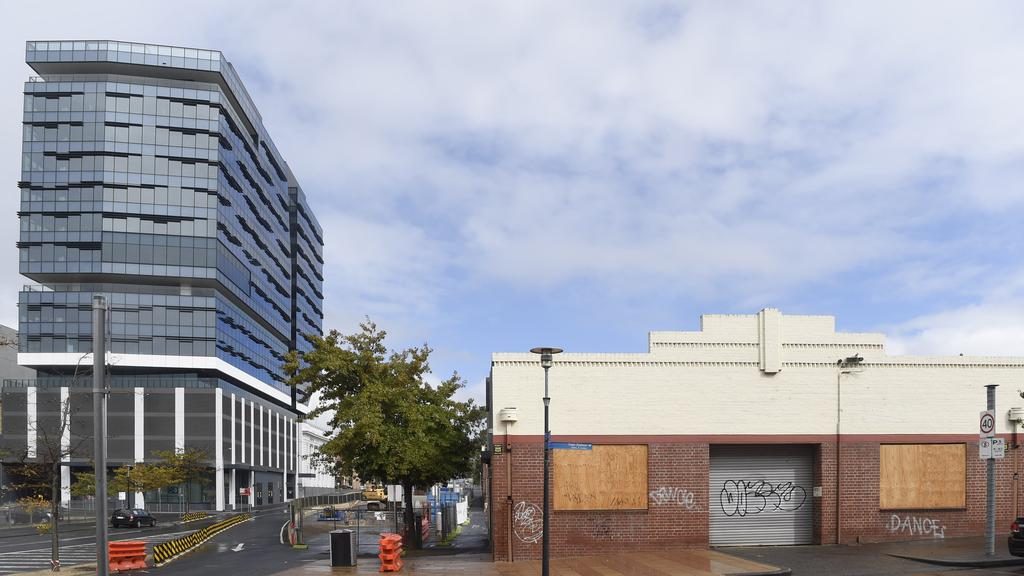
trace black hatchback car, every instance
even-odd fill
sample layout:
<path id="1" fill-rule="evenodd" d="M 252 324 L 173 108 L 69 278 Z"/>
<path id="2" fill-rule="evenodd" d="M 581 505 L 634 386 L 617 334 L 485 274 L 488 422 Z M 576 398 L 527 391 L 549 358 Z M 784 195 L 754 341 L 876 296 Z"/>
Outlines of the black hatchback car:
<path id="1" fill-rule="evenodd" d="M 1011 530 L 1008 539 L 1008 550 L 1011 555 L 1018 556 L 1024 556 L 1024 518 L 1017 518 L 1011 525 Z"/>
<path id="2" fill-rule="evenodd" d="M 149 512 L 143 509 L 118 509 L 113 512 L 111 519 L 111 524 L 114 528 L 121 527 L 139 527 L 146 526 L 150 527 L 155 526 L 156 520 Z"/>

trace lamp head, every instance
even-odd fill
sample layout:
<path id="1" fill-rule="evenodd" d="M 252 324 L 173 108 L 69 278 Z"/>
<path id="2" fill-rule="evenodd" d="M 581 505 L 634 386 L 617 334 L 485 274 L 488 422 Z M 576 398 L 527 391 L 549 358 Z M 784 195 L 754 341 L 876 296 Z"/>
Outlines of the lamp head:
<path id="1" fill-rule="evenodd" d="M 564 350 L 554 347 L 535 347 L 530 350 L 530 352 L 541 355 L 541 366 L 546 369 L 551 367 L 553 364 L 553 355 L 560 353 Z"/>
<path id="2" fill-rule="evenodd" d="M 840 359 L 838 363 L 842 366 L 854 366 L 859 365 L 864 359 L 859 353 L 852 356 L 847 357 L 843 359 Z"/>

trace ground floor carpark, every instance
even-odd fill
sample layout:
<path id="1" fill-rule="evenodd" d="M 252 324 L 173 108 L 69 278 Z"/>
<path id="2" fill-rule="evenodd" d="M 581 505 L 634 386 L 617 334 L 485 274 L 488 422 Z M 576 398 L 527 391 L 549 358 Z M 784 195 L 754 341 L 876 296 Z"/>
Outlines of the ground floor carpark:
<path id="1" fill-rule="evenodd" d="M 723 439 L 719 442 L 668 442 L 654 438 L 570 438 L 577 450 L 552 450 L 550 538 L 552 555 L 562 557 L 685 547 L 863 543 L 984 534 L 986 485 L 984 461 L 977 458 L 978 438 L 944 437 L 843 438 L 837 454 L 835 438 Z M 543 441 L 502 442 L 500 435 L 490 465 L 493 551 L 497 561 L 539 559 L 543 533 Z M 1017 465 L 1016 453 L 997 463 L 997 525 L 1005 527 L 1014 519 L 1019 489 L 1013 473 Z"/>

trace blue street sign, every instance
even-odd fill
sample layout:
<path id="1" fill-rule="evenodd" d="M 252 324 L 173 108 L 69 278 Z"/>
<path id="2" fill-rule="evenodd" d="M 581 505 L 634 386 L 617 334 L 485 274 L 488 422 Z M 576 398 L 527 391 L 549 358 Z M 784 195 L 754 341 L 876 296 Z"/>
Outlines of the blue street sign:
<path id="1" fill-rule="evenodd" d="M 549 446 L 551 449 L 576 450 L 592 450 L 592 444 L 588 443 L 555 442 L 549 442 Z"/>

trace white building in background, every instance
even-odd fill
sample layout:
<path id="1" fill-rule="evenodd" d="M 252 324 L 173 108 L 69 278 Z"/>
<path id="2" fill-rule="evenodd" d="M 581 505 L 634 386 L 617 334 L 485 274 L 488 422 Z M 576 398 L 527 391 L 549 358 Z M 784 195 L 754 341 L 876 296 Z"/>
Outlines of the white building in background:
<path id="1" fill-rule="evenodd" d="M 312 496 L 334 492 L 336 485 L 335 475 L 316 465 L 314 457 L 327 440 L 327 430 L 320 424 L 312 421 L 300 422 L 299 452 L 298 475 L 298 497 Z"/>

